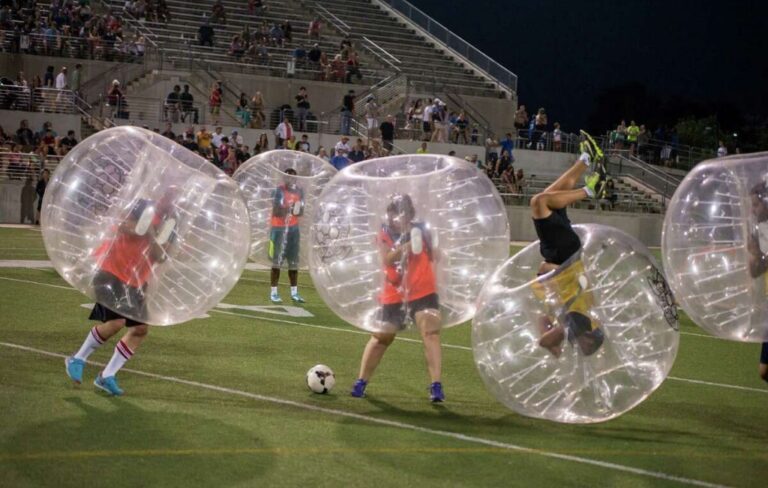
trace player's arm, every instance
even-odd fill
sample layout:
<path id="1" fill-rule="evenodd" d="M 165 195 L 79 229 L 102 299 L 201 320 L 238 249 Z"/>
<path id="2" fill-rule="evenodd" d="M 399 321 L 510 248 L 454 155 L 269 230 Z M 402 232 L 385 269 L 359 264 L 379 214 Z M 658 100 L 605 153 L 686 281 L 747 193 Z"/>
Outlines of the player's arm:
<path id="1" fill-rule="evenodd" d="M 288 212 L 288 208 L 284 206 L 284 195 L 282 189 L 279 188 L 274 191 L 273 204 L 273 211 L 272 209 L 273 216 L 280 217 L 284 217 Z"/>
<path id="2" fill-rule="evenodd" d="M 749 254 L 749 258 L 748 262 L 750 274 L 752 278 L 756 278 L 764 274 L 768 271 L 768 256 L 761 251 L 757 234 L 751 234 L 747 240 L 747 250 Z"/>

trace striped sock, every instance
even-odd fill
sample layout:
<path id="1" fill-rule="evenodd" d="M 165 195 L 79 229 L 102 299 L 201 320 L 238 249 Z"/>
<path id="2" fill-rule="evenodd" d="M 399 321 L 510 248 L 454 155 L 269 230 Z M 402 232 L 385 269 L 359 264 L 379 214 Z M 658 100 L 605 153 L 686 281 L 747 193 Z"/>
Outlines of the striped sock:
<path id="1" fill-rule="evenodd" d="M 93 327 L 90 331 L 81 347 L 74 356 L 76 358 L 84 361 L 107 340 L 100 336 L 96 327 Z"/>
<path id="2" fill-rule="evenodd" d="M 104 378 L 114 376 L 134 354 L 121 339 L 117 344 L 113 355 L 109 362 L 100 375 Z"/>

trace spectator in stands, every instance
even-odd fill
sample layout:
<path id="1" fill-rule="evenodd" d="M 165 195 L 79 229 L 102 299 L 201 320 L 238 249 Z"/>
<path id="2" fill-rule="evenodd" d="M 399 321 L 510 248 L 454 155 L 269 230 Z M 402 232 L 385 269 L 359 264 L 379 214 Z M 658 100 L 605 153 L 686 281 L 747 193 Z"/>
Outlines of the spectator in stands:
<path id="1" fill-rule="evenodd" d="M 320 75 L 320 79 L 324 81 L 333 81 L 332 68 L 332 64 L 325 52 L 321 52 L 320 57 L 319 63 Z"/>
<path id="2" fill-rule="evenodd" d="M 211 12 L 211 21 L 214 22 L 225 24 L 227 15 L 223 4 L 221 0 L 216 0 L 212 7 Z"/>
<path id="3" fill-rule="evenodd" d="M 327 162 L 330 162 L 330 159 L 325 148 L 323 146 L 319 146 L 317 154 L 316 152 L 316 156 L 322 159 Z"/>
<path id="4" fill-rule="evenodd" d="M 252 117 L 249 106 L 249 101 L 247 96 L 245 93 L 241 92 L 239 99 L 237 103 L 235 112 L 238 117 L 240 121 L 241 127 L 245 128 L 250 126 Z"/>
<path id="5" fill-rule="evenodd" d="M 275 148 L 278 149 L 284 148 L 285 141 L 290 138 L 293 134 L 293 128 L 290 121 L 287 117 L 283 117 L 282 120 L 275 130 Z"/>
<path id="6" fill-rule="evenodd" d="M 265 117 L 263 112 L 265 103 L 262 95 L 260 91 L 257 91 L 255 95 L 252 98 L 250 104 L 251 118 L 251 127 L 256 129 L 260 129 L 264 127 Z"/>
<path id="7" fill-rule="evenodd" d="M 349 53 L 353 48 L 351 39 L 348 34 L 340 41 L 339 50 L 342 57 L 346 59 Z"/>
<path id="8" fill-rule="evenodd" d="M 646 154 L 650 140 L 650 134 L 645 125 L 641 123 L 640 127 L 640 131 L 638 135 L 638 156 L 644 159 L 649 159 L 647 154 Z"/>
<path id="9" fill-rule="evenodd" d="M 34 134 L 28 125 L 28 121 L 26 120 L 21 120 L 20 125 L 16 132 L 16 140 L 18 144 L 24 147 L 29 147 L 34 145 Z"/>
<path id="10" fill-rule="evenodd" d="M 624 149 L 626 141 L 627 134 L 626 133 L 626 125 L 624 119 L 621 122 L 612 133 L 610 139 L 613 146 L 616 150 L 620 151 Z"/>
<path id="11" fill-rule="evenodd" d="M 717 151 L 717 157 L 724 157 L 728 155 L 728 151 L 723 141 L 721 140 L 720 139 L 719 144 Z"/>
<path id="12" fill-rule="evenodd" d="M 263 152 L 269 150 L 269 145 L 268 138 L 266 133 L 262 133 L 259 137 L 259 139 L 256 147 L 257 147 L 260 152 Z"/>
<path id="13" fill-rule="evenodd" d="M 20 223 L 25 224 L 28 220 L 30 224 L 35 224 L 36 218 L 34 207 L 34 202 L 36 198 L 36 194 L 32 176 L 27 176 L 23 187 L 21 191 L 21 204 Z"/>
<path id="14" fill-rule="evenodd" d="M 369 95 L 367 99 L 364 107 L 366 122 L 366 126 L 369 138 L 377 137 L 377 132 L 379 125 L 378 119 L 379 115 L 379 107 L 374 96 Z"/>
<path id="15" fill-rule="evenodd" d="M 48 88 L 54 88 L 54 66 L 48 66 L 44 74 L 43 81 L 43 87 Z"/>
<path id="16" fill-rule="evenodd" d="M 351 146 L 349 144 L 349 137 L 344 135 L 340 139 L 336 144 L 334 148 L 334 153 L 340 153 L 346 157 L 351 150 Z"/>
<path id="17" fill-rule="evenodd" d="M 296 102 L 296 114 L 298 122 L 298 131 L 307 131 L 306 122 L 310 107 L 311 106 L 308 98 L 307 89 L 303 86 L 301 86 L 298 93 L 295 98 Z"/>
<path id="18" fill-rule="evenodd" d="M 310 21 L 307 33 L 308 37 L 312 39 L 320 39 L 321 35 L 322 24 L 319 17 L 315 17 L 312 21 Z"/>
<path id="19" fill-rule="evenodd" d="M 303 46 L 299 45 L 293 50 L 291 55 L 294 60 L 296 64 L 296 68 L 306 68 L 307 52 Z"/>
<path id="20" fill-rule="evenodd" d="M 233 130 L 229 136 L 229 140 L 231 145 L 236 148 L 242 146 L 244 143 L 244 138 L 239 134 L 238 130 Z"/>
<path id="21" fill-rule="evenodd" d="M 333 158 L 331 158 L 330 162 L 336 169 L 340 171 L 349 165 L 350 161 L 347 156 L 342 150 L 336 149 L 335 154 Z"/>
<path id="22" fill-rule="evenodd" d="M 41 173 L 38 181 L 35 190 L 38 196 L 37 213 L 37 217 L 35 222 L 35 226 L 40 224 L 41 212 L 42 204 L 44 196 L 50 177 L 50 171 L 47 169 L 43 169 Z"/>
<path id="23" fill-rule="evenodd" d="M 341 54 L 336 54 L 330 64 L 330 70 L 331 74 L 330 81 L 339 82 L 343 82 L 345 79 L 345 63 L 342 58 Z"/>
<path id="24" fill-rule="evenodd" d="M 242 164 L 247 161 L 252 157 L 249 150 L 249 146 L 243 145 L 238 147 L 236 151 L 236 156 L 238 168 Z"/>
<path id="25" fill-rule="evenodd" d="M 388 152 L 392 152 L 393 148 L 393 144 L 395 136 L 395 119 L 391 114 L 386 117 L 385 121 L 380 124 L 379 129 L 384 149 Z"/>
<path id="26" fill-rule="evenodd" d="M 72 73 L 69 81 L 70 86 L 76 96 L 80 97 L 81 95 L 80 91 L 81 87 L 82 73 L 82 64 L 77 63 Z"/>
<path id="27" fill-rule="evenodd" d="M 631 120 L 629 127 L 626 128 L 626 138 L 629 145 L 630 154 L 634 155 L 637 154 L 638 138 L 640 133 L 640 129 L 634 120 Z"/>
<path id="28" fill-rule="evenodd" d="M 514 167 L 510 164 L 501 174 L 500 178 L 503 185 L 507 193 L 517 193 L 517 190 L 515 176 L 515 171 Z"/>
<path id="29" fill-rule="evenodd" d="M 221 145 L 223 140 L 227 136 L 223 133 L 223 129 L 221 126 L 217 126 L 212 134 L 211 143 L 214 149 L 218 150 Z"/>
<path id="30" fill-rule="evenodd" d="M 64 156 L 73 148 L 78 144 L 78 142 L 75 136 L 75 130 L 68 130 L 67 135 L 61 138 L 57 142 L 57 154 L 60 156 Z"/>
<path id="31" fill-rule="evenodd" d="M 322 54 L 322 52 L 316 42 L 312 47 L 307 55 L 307 59 L 311 64 L 313 68 L 318 68 L 320 63 L 320 59 Z"/>
<path id="32" fill-rule="evenodd" d="M 507 152 L 513 163 L 514 159 L 513 151 L 515 147 L 515 141 L 512 137 L 512 134 L 508 132 L 505 136 L 505 138 L 501 140 L 498 144 L 503 155 L 504 150 Z"/>
<path id="33" fill-rule="evenodd" d="M 196 136 L 196 143 L 198 147 L 200 152 L 206 157 L 212 157 L 212 145 L 213 135 L 207 130 L 205 126 L 202 126 L 198 132 Z M 190 136 L 189 132 L 187 135 Z"/>
<path id="34" fill-rule="evenodd" d="M 495 166 L 493 172 L 493 177 L 501 177 L 502 173 L 508 168 L 512 167 L 514 160 L 511 155 L 506 149 L 502 149 L 501 153 L 501 157 L 496 161 Z"/>
<path id="35" fill-rule="evenodd" d="M 279 24 L 274 23 L 271 27 L 269 33 L 269 37 L 271 45 L 278 47 L 284 47 L 285 40 L 285 36 L 283 30 Z"/>
<path id="36" fill-rule="evenodd" d="M 263 0 L 249 0 L 248 7 L 249 5 L 249 13 L 252 15 L 261 15 L 266 9 Z"/>
<path id="37" fill-rule="evenodd" d="M 164 119 L 174 122 L 178 122 L 181 111 L 181 89 L 179 85 L 174 85 L 172 91 L 167 95 L 164 106 Z"/>
<path id="38" fill-rule="evenodd" d="M 287 139 L 284 143 L 284 149 L 289 150 L 297 150 L 298 143 L 297 143 L 296 139 L 295 134 L 292 134 L 290 138 Z"/>
<path id="39" fill-rule="evenodd" d="M 543 107 L 538 110 L 536 115 L 534 119 L 534 130 L 532 135 L 531 140 L 528 145 L 529 148 L 534 148 L 538 149 L 538 144 L 540 140 L 547 130 L 548 123 L 547 116 L 545 109 Z"/>
<path id="40" fill-rule="evenodd" d="M 429 140 L 431 136 L 433 127 L 432 122 L 433 118 L 432 113 L 434 109 L 433 99 L 428 99 L 424 107 L 422 114 L 422 127 L 423 131 L 422 138 L 424 140 Z"/>
<path id="41" fill-rule="evenodd" d="M 292 26 L 289 20 L 286 20 L 285 22 L 280 25 L 281 31 L 282 29 L 284 39 L 288 42 L 292 42 Z"/>
<path id="42" fill-rule="evenodd" d="M 311 153 L 311 146 L 308 140 L 308 136 L 307 134 L 303 134 L 300 141 L 297 146 L 297 150 L 302 152 Z"/>
<path id="43" fill-rule="evenodd" d="M 167 122 L 165 128 L 165 129 L 162 133 L 163 136 L 175 141 L 176 139 L 176 135 L 173 131 L 172 128 L 172 124 L 171 122 Z"/>
<path id="44" fill-rule="evenodd" d="M 352 83 L 352 77 L 355 76 L 358 81 L 362 80 L 362 74 L 360 68 L 359 58 L 356 52 L 352 51 L 354 52 L 350 52 L 346 61 L 346 68 L 345 83 Z"/>
<path id="45" fill-rule="evenodd" d="M 616 193 L 614 179 L 608 179 L 602 188 L 598 196 L 599 196 L 601 207 L 608 207 L 608 209 L 613 210 L 618 199 L 618 195 Z"/>
<path id="46" fill-rule="evenodd" d="M 239 61 L 245 53 L 246 49 L 240 36 L 238 35 L 234 35 L 230 44 L 228 53 Z"/>
<path id="47" fill-rule="evenodd" d="M 553 142 L 553 151 L 560 152 L 562 148 L 562 134 L 559 122 L 555 122 L 554 129 L 552 134 Z"/>
<path id="48" fill-rule="evenodd" d="M 362 161 L 366 159 L 365 147 L 364 147 L 362 139 L 358 138 L 355 145 L 349 152 L 347 156 L 351 163 L 357 163 Z"/>
<path id="49" fill-rule="evenodd" d="M 220 80 L 213 83 L 209 96 L 210 113 L 215 116 L 216 120 L 214 120 L 214 124 L 218 122 L 218 116 L 220 113 L 220 108 L 222 103 L 223 91 L 222 86 Z"/>
<path id="50" fill-rule="evenodd" d="M 190 86 L 185 83 L 183 91 L 179 96 L 181 109 L 181 121 L 186 122 L 187 117 L 191 114 L 193 118 L 192 124 L 198 124 L 199 114 L 198 109 L 194 105 L 194 96 L 190 92 Z"/>
<path id="51" fill-rule="evenodd" d="M 198 38 L 200 46 L 205 46 L 214 47 L 214 40 L 215 32 L 213 27 L 210 23 L 209 19 L 204 17 L 203 22 L 198 29 Z"/>
<path id="52" fill-rule="evenodd" d="M 120 84 L 118 80 L 113 80 L 107 96 L 108 105 L 114 110 L 114 118 L 126 119 L 130 116 L 127 110 L 128 104 L 122 91 L 120 88 Z"/>
<path id="53" fill-rule="evenodd" d="M 417 149 L 416 153 L 419 154 L 427 154 L 428 152 L 428 147 L 427 142 L 422 142 L 420 147 Z"/>
<path id="54" fill-rule="evenodd" d="M 521 137 L 522 132 L 527 128 L 529 121 L 529 117 L 525 105 L 520 105 L 516 112 L 515 111 L 514 125 L 518 132 L 518 137 Z"/>
<path id="55" fill-rule="evenodd" d="M 69 88 L 67 77 L 67 72 L 68 70 L 66 66 L 64 66 L 56 77 L 54 87 L 58 90 L 64 90 Z"/>
<path id="56" fill-rule="evenodd" d="M 525 190 L 528 185 L 528 183 L 525 177 L 523 169 L 519 168 L 516 173 L 515 178 L 516 189 L 517 193 L 524 194 Z"/>
<path id="57" fill-rule="evenodd" d="M 458 144 L 461 139 L 463 144 L 469 144 L 469 123 L 463 111 L 459 113 L 457 118 L 452 128 L 452 141 Z"/>
<path id="58" fill-rule="evenodd" d="M 346 135 L 350 135 L 350 130 L 351 122 L 355 115 L 355 91 L 350 89 L 344 97 L 342 102 L 341 119 L 341 134 Z"/>

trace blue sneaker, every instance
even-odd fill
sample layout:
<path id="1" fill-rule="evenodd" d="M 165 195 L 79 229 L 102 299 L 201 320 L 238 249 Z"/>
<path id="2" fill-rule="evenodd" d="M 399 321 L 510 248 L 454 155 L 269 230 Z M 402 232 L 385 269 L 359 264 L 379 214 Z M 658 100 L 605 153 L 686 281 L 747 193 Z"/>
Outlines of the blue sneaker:
<path id="1" fill-rule="evenodd" d="M 292 294 L 291 297 L 292 301 L 296 303 L 305 303 L 305 301 L 297 292 L 296 294 Z"/>
<path id="2" fill-rule="evenodd" d="M 100 373 L 94 381 L 94 385 L 98 388 L 110 394 L 110 395 L 119 396 L 123 395 L 124 391 L 118 386 L 115 376 L 103 378 Z"/>
<path id="3" fill-rule="evenodd" d="M 83 370 L 85 365 L 85 361 L 71 356 L 66 358 L 65 359 L 65 365 L 67 374 L 71 380 L 77 384 L 81 384 L 82 382 Z"/>
<path id="4" fill-rule="evenodd" d="M 271 293 L 270 295 L 270 299 L 272 303 L 282 303 L 282 300 L 278 293 Z"/>
<path id="5" fill-rule="evenodd" d="M 430 402 L 437 403 L 442 402 L 446 399 L 442 388 L 442 384 L 439 382 L 434 382 L 429 386 L 430 394 Z"/>
<path id="6" fill-rule="evenodd" d="M 352 389 L 350 393 L 352 397 L 361 398 L 365 396 L 365 390 L 368 382 L 362 379 L 358 379 L 354 384 Z"/>

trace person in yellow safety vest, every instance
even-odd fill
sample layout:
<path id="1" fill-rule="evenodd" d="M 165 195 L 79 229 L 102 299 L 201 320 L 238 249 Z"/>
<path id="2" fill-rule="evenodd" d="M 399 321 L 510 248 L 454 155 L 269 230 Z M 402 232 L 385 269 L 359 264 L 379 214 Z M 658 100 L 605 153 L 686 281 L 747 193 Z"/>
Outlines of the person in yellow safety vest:
<path id="1" fill-rule="evenodd" d="M 627 129 L 627 140 L 630 146 L 630 154 L 637 154 L 638 138 L 640 132 L 640 128 L 633 119 Z"/>

